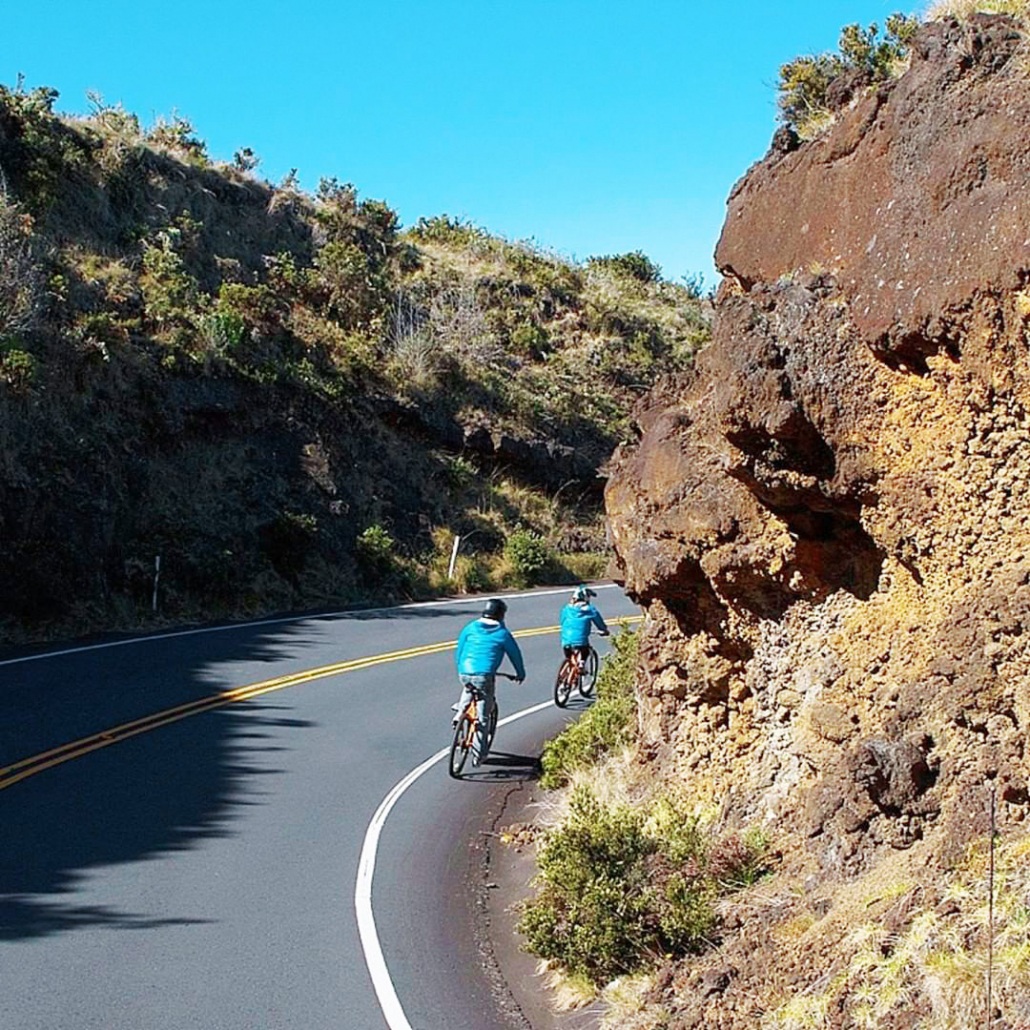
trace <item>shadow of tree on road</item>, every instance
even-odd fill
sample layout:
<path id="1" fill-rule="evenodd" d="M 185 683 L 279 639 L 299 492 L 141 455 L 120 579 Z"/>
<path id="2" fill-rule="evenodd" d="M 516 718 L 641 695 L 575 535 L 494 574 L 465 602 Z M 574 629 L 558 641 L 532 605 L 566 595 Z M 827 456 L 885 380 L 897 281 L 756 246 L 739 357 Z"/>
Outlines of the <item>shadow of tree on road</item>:
<path id="1" fill-rule="evenodd" d="M 20 782 L 0 794 L 3 806 L 3 843 L 0 852 L 0 941 L 32 938 L 88 926 L 129 929 L 204 923 L 205 918 L 155 918 L 106 905 L 82 904 L 80 887 L 92 871 L 116 864 L 144 861 L 194 847 L 202 841 L 230 836 L 234 814 L 240 806 L 261 803 L 261 778 L 280 773 L 267 760 L 286 745 L 270 742 L 271 728 L 305 729 L 309 722 L 274 715 L 276 707 L 243 702 L 238 708 L 216 711 L 127 740 Z"/>
<path id="2" fill-rule="evenodd" d="M 203 923 L 203 917 L 163 918 L 140 911 L 124 911 L 86 895 L 86 881 L 106 866 L 152 860 L 230 836 L 245 806 L 264 804 L 282 772 L 276 755 L 303 747 L 301 735 L 316 725 L 296 716 L 287 691 L 276 696 L 232 703 L 92 751 L 84 758 L 56 765 L 0 790 L 0 941 L 26 940 L 91 926 L 131 930 Z M 371 613 L 344 614 L 164 637 L 21 661 L 6 659 L 0 678 L 0 768 L 126 723 L 213 696 L 238 686 L 309 669 L 327 660 L 338 661 L 362 655 L 341 653 L 332 628 L 340 622 L 368 618 Z M 468 612 L 456 607 L 395 610 L 394 617 L 442 620 L 438 641 L 452 636 L 452 617 L 467 618 Z"/>

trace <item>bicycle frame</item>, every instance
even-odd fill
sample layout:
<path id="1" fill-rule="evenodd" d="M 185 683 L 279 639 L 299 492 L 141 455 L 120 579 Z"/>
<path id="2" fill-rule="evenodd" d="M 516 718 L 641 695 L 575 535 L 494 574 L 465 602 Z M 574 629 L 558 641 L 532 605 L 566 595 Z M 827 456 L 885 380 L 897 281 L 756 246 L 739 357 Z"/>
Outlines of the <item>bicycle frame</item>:
<path id="1" fill-rule="evenodd" d="M 480 725 L 478 710 L 481 701 L 485 701 L 487 696 L 482 690 L 469 684 L 469 701 L 459 715 L 454 731 L 449 760 L 449 772 L 452 777 L 459 778 L 469 754 L 474 753 Z M 495 698 L 492 711 L 484 714 L 487 720 L 486 750 L 472 760 L 474 766 L 484 759 L 492 742 L 495 731 L 498 708 Z M 516 678 L 502 673 L 497 673 L 496 676 L 509 679 Z"/>

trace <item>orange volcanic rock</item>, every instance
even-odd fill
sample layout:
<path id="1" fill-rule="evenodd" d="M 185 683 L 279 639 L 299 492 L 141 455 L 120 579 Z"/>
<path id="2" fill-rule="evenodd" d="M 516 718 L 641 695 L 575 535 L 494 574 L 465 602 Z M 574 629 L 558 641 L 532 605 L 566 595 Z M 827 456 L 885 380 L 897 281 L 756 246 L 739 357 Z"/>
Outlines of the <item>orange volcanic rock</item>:
<path id="1" fill-rule="evenodd" d="M 782 859 L 766 891 L 771 907 L 739 917 L 720 954 L 670 973 L 673 1026 L 750 1027 L 829 970 L 837 973 L 831 1026 L 853 1025 L 848 972 L 856 921 L 878 918 L 896 935 L 907 931 L 916 913 L 943 903 L 945 880 L 987 836 L 992 794 L 1002 835 L 1026 836 L 1029 799 L 1026 745 L 1030 703 L 1030 87 L 1028 42 L 1010 18 L 980 16 L 922 26 L 906 74 L 855 99 L 822 138 L 768 155 L 734 189 L 716 259 L 724 274 L 712 340 L 689 379 L 652 397 L 640 414 L 641 440 L 616 455 L 606 496 L 611 534 L 625 587 L 648 611 L 642 642 L 641 743 L 659 775 L 682 780 L 727 828 L 765 827 Z M 873 1025 L 906 1026 L 938 1010 L 930 987 L 906 984 L 908 1007 Z M 735 972 L 718 1006 L 694 990 L 701 977 L 730 961 Z"/>

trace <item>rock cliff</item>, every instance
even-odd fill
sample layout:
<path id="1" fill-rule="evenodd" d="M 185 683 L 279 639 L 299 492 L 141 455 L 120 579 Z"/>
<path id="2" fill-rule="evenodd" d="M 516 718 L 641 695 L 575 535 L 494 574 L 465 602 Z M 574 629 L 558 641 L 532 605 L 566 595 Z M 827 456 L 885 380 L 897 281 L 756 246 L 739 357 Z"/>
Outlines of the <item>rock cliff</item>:
<path id="1" fill-rule="evenodd" d="M 1017 21 L 984 15 L 922 26 L 906 73 L 853 99 L 822 138 L 781 142 L 734 187 L 716 257 L 723 275 L 713 339 L 690 376 L 652 395 L 639 415 L 641 440 L 616 455 L 606 497 L 612 537 L 625 587 L 646 606 L 641 693 L 641 752 L 660 775 L 682 779 L 727 827 L 765 826 L 778 854 L 777 870 L 757 895 L 725 912 L 725 940 L 715 954 L 668 971 L 663 988 L 676 1027 L 962 1025 L 949 980 L 929 976 L 931 954 L 985 952 L 985 926 L 951 899 L 960 872 L 979 877 L 994 799 L 1000 846 L 1025 840 L 1028 825 L 1027 726 L 1030 719 L 1030 335 L 1030 55 Z M 909 961 L 895 997 L 887 998 L 885 966 L 920 914 L 929 913 L 921 961 Z M 1028 981 L 1014 974 L 994 991 L 1002 1026 L 1030 1018 Z M 971 1015 L 981 1003 L 984 968 L 975 965 L 967 998 Z M 877 939 L 876 960 L 859 961 L 871 934 Z M 803 1009 L 813 1021 L 790 1022 Z"/>

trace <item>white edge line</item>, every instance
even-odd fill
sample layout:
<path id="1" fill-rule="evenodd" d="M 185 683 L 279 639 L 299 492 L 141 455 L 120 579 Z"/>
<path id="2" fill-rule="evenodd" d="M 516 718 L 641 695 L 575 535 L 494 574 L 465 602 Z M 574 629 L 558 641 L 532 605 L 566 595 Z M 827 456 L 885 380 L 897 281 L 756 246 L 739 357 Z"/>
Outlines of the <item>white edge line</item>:
<path id="1" fill-rule="evenodd" d="M 312 621 L 428 607 L 437 607 L 479 603 L 485 595 L 410 603 L 392 607 L 346 610 L 303 615 L 286 616 L 273 619 L 236 623 L 220 626 L 186 629 L 52 651 L 16 658 L 0 660 L 0 667 L 107 648 L 111 648 L 194 635 L 200 635 L 296 622 Z M 569 592 L 569 586 L 551 589 L 496 595 L 509 599 L 515 599 L 553 595 Z M 617 583 L 593 584 L 590 589 L 615 589 Z"/>
<path id="2" fill-rule="evenodd" d="M 449 754 L 449 748 L 444 748 L 429 758 L 409 773 L 394 786 L 380 804 L 367 828 L 360 856 L 354 897 L 359 935 L 367 967 L 381 1008 L 390 1030 L 412 1030 L 398 998 L 384 958 L 377 932 L 372 907 L 372 884 L 379 840 L 384 824 L 392 809 L 409 787 L 434 765 Z M 515 713 L 500 720 L 499 727 L 553 706 L 550 700 Z"/>

